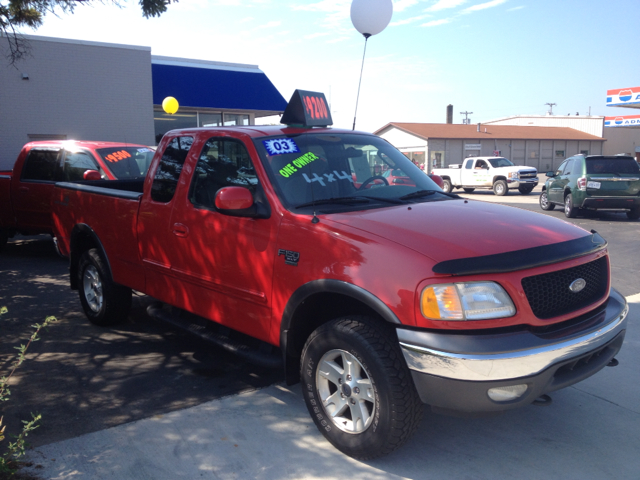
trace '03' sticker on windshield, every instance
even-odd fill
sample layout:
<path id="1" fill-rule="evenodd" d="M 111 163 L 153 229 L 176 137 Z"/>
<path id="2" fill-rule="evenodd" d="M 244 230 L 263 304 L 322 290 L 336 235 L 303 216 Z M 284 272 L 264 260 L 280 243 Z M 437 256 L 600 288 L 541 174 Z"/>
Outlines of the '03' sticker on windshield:
<path id="1" fill-rule="evenodd" d="M 275 139 L 263 140 L 263 144 L 267 150 L 268 154 L 272 156 L 277 155 L 295 153 L 301 152 L 300 151 L 294 140 L 290 138 L 283 138 L 281 139 Z"/>

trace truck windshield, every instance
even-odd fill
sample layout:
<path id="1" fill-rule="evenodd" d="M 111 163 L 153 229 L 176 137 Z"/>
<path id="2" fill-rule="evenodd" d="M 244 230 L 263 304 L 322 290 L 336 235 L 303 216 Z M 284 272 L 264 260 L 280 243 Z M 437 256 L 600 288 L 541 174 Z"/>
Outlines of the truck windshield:
<path id="1" fill-rule="evenodd" d="M 262 162 L 284 205 L 294 211 L 317 207 L 319 211 L 338 211 L 366 209 L 419 201 L 445 200 L 450 198 L 417 166 L 387 142 L 373 135 L 350 134 L 322 134 L 307 133 L 298 135 L 269 137 L 254 140 Z M 420 191 L 435 191 L 438 195 L 418 195 L 410 198 L 406 195 Z"/>
<path id="2" fill-rule="evenodd" d="M 497 158 L 489 159 L 489 161 L 494 168 L 505 167 L 514 166 L 514 164 L 510 161 L 508 159 L 504 158 L 500 157 L 502 158 Z"/>
<path id="3" fill-rule="evenodd" d="M 121 180 L 145 177 L 154 153 L 153 149 L 146 147 L 123 146 L 121 147 L 114 147 L 99 149 L 97 151 L 104 163 L 117 179 Z"/>

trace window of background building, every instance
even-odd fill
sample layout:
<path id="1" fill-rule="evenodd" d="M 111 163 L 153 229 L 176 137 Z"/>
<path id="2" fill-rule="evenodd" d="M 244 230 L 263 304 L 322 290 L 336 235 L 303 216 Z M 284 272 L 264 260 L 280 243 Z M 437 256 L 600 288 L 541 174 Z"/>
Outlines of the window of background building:
<path id="1" fill-rule="evenodd" d="M 199 113 L 199 127 L 207 127 L 222 126 L 222 113 Z"/>
<path id="2" fill-rule="evenodd" d="M 249 115 L 239 114 L 224 114 L 224 126 L 245 125 L 249 125 Z"/>
<path id="3" fill-rule="evenodd" d="M 159 109 L 154 109 L 154 123 L 156 144 L 158 145 L 163 135 L 170 130 L 184 128 L 193 128 L 198 126 L 196 113 L 178 113 L 170 115 Z"/>

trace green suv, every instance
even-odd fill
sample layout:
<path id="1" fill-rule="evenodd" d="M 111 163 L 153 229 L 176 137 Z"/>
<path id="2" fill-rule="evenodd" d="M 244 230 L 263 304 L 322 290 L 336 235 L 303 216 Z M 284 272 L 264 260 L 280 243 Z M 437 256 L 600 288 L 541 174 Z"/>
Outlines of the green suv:
<path id="1" fill-rule="evenodd" d="M 545 176 L 550 177 L 546 182 L 539 199 L 540 207 L 544 210 L 553 210 L 556 205 L 563 205 L 565 214 L 568 218 L 573 218 L 583 209 L 589 210 L 608 209 L 626 210 L 627 218 L 632 219 L 640 219 L 640 169 L 634 157 L 620 155 L 612 156 L 593 155 L 587 156 L 580 154 L 566 159 L 555 172 L 547 172 Z"/>

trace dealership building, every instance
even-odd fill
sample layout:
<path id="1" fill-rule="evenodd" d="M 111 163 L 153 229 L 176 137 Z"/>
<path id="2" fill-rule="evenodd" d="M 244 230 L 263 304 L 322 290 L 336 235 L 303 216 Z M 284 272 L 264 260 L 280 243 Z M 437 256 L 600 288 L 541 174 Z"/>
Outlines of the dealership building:
<path id="1" fill-rule="evenodd" d="M 464 124 L 390 123 L 373 133 L 390 142 L 416 163 L 425 165 L 425 170 L 430 171 L 434 168 L 441 168 L 453 164 L 461 164 L 464 158 L 471 156 L 502 156 L 511 160 L 514 164 L 534 167 L 540 171 L 554 171 L 566 157 L 579 153 L 590 154 L 602 154 L 605 138 L 569 127 L 557 127 L 484 124 L 470 125 Z"/>
<path id="2" fill-rule="evenodd" d="M 287 102 L 258 66 L 195 60 L 151 55 L 151 47 L 122 45 L 25 35 L 30 47 L 30 54 L 12 66 L 7 59 L 0 69 L 0 170 L 11 168 L 24 143 L 38 140 L 99 140 L 155 145 L 166 131 L 176 128 L 228 125 L 253 125 L 256 118 L 283 113 Z M 181 106 L 176 114 L 168 115 L 161 109 L 162 102 L 168 95 L 176 98 Z M 0 37 L 0 52 L 9 52 L 7 37 Z"/>

